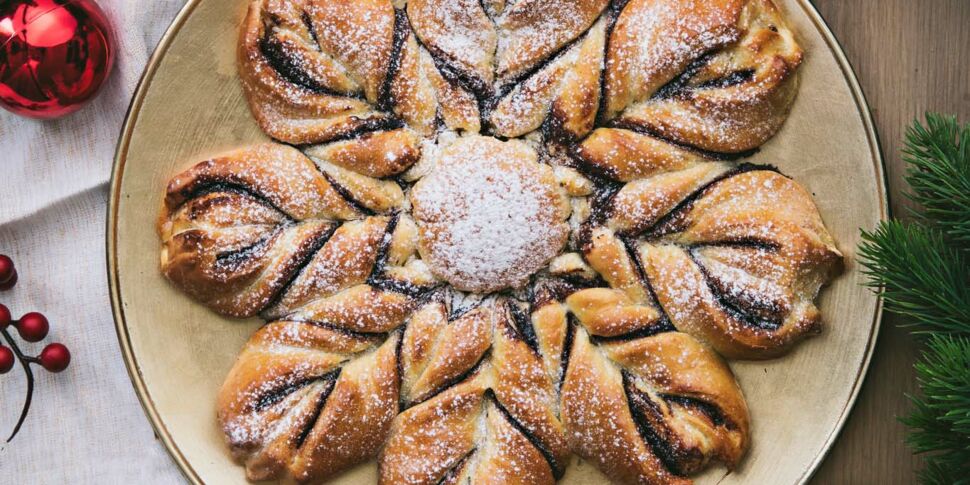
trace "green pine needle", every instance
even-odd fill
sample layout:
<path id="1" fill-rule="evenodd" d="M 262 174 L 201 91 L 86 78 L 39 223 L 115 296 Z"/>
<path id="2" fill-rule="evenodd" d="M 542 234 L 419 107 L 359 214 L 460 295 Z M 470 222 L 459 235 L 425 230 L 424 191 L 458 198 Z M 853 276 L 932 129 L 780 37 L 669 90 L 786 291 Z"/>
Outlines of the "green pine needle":
<path id="1" fill-rule="evenodd" d="M 922 482 L 930 484 L 970 484 L 970 338 L 941 335 L 934 335 L 928 339 L 921 361 L 916 364 L 917 378 L 923 393 L 922 397 L 910 397 L 914 407 L 911 415 L 901 421 L 912 429 L 907 441 L 916 453 L 926 454 L 927 466 L 920 475 Z"/>
<path id="2" fill-rule="evenodd" d="M 917 334 L 931 331 L 950 332 L 967 332 L 970 328 L 970 261 L 967 254 L 949 247 L 939 231 L 914 224 L 907 225 L 897 221 L 882 222 L 873 232 L 863 231 L 859 252 L 859 258 L 870 285 L 877 288 L 884 287 L 882 296 L 888 310 L 907 317 L 918 327 Z"/>
<path id="3" fill-rule="evenodd" d="M 908 130 L 903 159 L 910 165 L 905 177 L 911 188 L 910 198 L 919 205 L 915 223 L 905 224 L 899 221 L 884 222 L 871 232 L 863 231 L 858 254 L 870 287 L 881 289 L 887 311 L 907 317 L 915 333 L 927 335 L 926 347 L 915 366 L 922 395 L 909 397 L 914 405 L 911 415 L 901 420 L 911 429 L 907 441 L 915 452 L 926 456 L 926 467 L 919 473 L 920 482 L 930 485 L 956 484 L 970 485 L 970 125 L 960 126 L 955 118 L 927 113 L 925 126 L 917 122 Z"/>
<path id="4" fill-rule="evenodd" d="M 910 165 L 905 178 L 913 191 L 908 196 L 921 207 L 921 211 L 914 214 L 924 223 L 939 228 L 953 244 L 964 250 L 970 250 L 970 124 L 960 126 L 955 117 L 947 117 L 936 114 L 926 114 L 926 127 L 916 121 L 908 131 L 903 154 L 904 161 Z"/>

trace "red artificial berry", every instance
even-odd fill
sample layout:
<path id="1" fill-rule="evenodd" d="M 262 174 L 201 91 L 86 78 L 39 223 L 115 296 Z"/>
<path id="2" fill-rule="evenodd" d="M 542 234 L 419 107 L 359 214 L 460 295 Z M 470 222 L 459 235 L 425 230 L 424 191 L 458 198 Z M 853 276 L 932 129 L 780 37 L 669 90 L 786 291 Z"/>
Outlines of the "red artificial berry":
<path id="1" fill-rule="evenodd" d="M 8 308 L 0 303 L 0 329 L 6 329 L 11 322 L 12 317 L 10 312 Z"/>
<path id="2" fill-rule="evenodd" d="M 18 276 L 13 262 L 7 255 L 0 255 L 0 291 L 7 291 L 14 287 L 18 280 Z"/>
<path id="3" fill-rule="evenodd" d="M 20 335 L 23 339 L 29 342 L 37 342 L 44 339 L 47 335 L 49 331 L 49 324 L 47 319 L 42 314 L 35 312 L 31 312 L 22 316 L 17 324 L 17 328 Z"/>
<path id="4" fill-rule="evenodd" d="M 71 359 L 71 355 L 67 347 L 59 343 L 53 343 L 46 346 L 42 351 L 39 358 L 41 364 L 47 371 L 55 373 L 61 372 L 69 366 Z"/>
<path id="5" fill-rule="evenodd" d="M 0 255 L 0 284 L 4 284 L 8 282 L 15 274 L 15 269 L 13 261 L 8 256 L 4 255 Z"/>
<path id="6" fill-rule="evenodd" d="M 0 345 L 0 374 L 5 374 L 9 372 L 14 366 L 15 362 L 14 354 L 11 349 L 5 346 Z"/>
<path id="7" fill-rule="evenodd" d="M 18 274 L 16 270 L 14 270 L 11 277 L 4 283 L 0 284 L 0 291 L 7 291 L 13 288 L 16 284 L 18 280 Z"/>

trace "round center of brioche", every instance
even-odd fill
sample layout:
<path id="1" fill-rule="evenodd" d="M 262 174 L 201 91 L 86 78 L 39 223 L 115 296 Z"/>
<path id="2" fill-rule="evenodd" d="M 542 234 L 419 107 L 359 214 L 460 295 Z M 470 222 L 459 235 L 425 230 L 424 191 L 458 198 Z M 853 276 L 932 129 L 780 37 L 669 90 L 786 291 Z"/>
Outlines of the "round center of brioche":
<path id="1" fill-rule="evenodd" d="M 522 285 L 562 249 L 568 238 L 568 201 L 549 166 L 539 163 L 536 151 L 524 142 L 499 140 L 480 136 L 469 136 L 458 139 L 443 149 L 432 172 L 416 184 L 411 194 L 414 216 L 419 228 L 419 251 L 436 275 L 460 290 L 481 293 L 488 293 Z"/>

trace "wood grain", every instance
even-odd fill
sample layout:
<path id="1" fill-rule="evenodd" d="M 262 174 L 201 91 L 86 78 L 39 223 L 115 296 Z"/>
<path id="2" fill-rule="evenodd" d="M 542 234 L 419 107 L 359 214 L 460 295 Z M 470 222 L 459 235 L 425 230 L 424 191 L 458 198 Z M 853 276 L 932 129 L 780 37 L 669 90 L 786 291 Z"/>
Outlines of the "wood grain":
<path id="1" fill-rule="evenodd" d="M 904 216 L 908 202 L 903 195 L 905 168 L 900 156 L 901 141 L 906 127 L 926 110 L 957 114 L 964 122 L 970 120 L 970 1 L 964 0 L 812 0 L 842 45 L 856 72 L 873 112 L 886 162 L 892 208 L 896 216 Z M 916 390 L 912 365 L 918 353 L 917 347 L 906 331 L 898 328 L 899 319 L 886 315 L 867 378 L 852 414 L 834 447 L 813 480 L 813 484 L 913 483 L 919 462 L 904 444 L 905 428 L 896 419 L 908 413 L 909 405 L 903 394 Z"/>

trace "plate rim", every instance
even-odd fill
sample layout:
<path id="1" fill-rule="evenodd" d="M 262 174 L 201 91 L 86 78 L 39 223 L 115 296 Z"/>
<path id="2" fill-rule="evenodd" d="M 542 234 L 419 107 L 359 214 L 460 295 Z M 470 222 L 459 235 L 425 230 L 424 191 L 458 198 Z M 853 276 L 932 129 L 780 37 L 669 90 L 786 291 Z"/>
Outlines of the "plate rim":
<path id="1" fill-rule="evenodd" d="M 106 221 L 106 268 L 113 318 L 117 336 L 128 374 L 140 403 L 156 435 L 185 478 L 197 485 L 205 484 L 189 460 L 175 442 L 157 409 L 145 382 L 132 346 L 121 295 L 117 259 L 117 233 L 118 211 L 121 194 L 121 184 L 132 134 L 140 113 L 143 102 L 159 65 L 186 21 L 202 0 L 187 0 L 158 42 L 144 69 L 126 113 L 113 158 Z M 851 63 L 846 56 L 842 46 L 817 9 L 809 0 L 794 0 L 807 15 L 833 54 L 842 73 L 848 84 L 858 112 L 862 119 L 874 166 L 877 183 L 879 221 L 887 220 L 890 215 L 890 203 L 883 151 L 876 130 L 871 109 Z M 877 299 L 863 361 L 857 372 L 850 395 L 835 424 L 817 454 L 797 481 L 799 485 L 806 484 L 824 461 L 842 430 L 857 400 L 869 368 L 881 325 L 884 303 Z"/>

